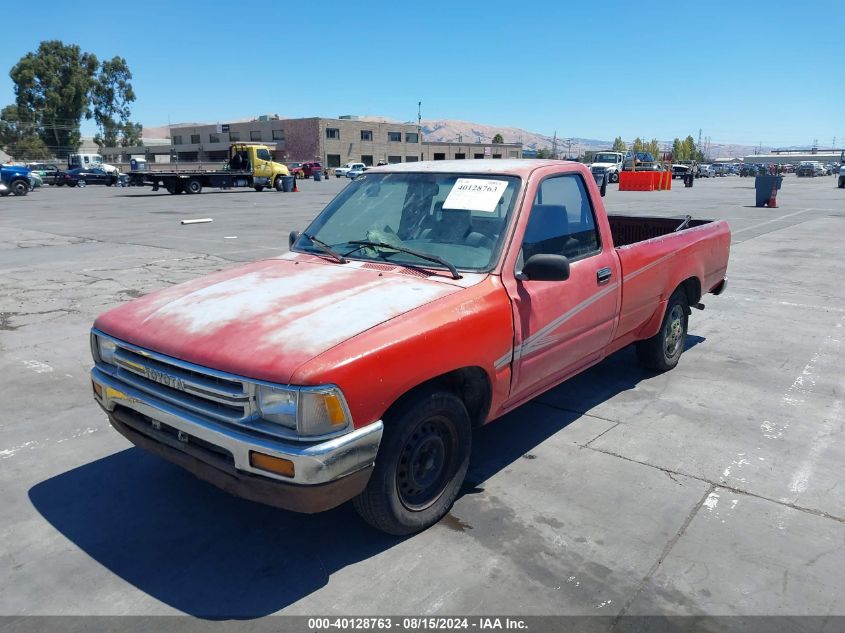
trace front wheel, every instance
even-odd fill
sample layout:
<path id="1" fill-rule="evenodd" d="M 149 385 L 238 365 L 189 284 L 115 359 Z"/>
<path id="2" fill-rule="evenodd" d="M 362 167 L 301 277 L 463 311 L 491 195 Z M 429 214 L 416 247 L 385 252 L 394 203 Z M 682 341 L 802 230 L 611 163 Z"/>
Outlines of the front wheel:
<path id="1" fill-rule="evenodd" d="M 637 353 L 640 363 L 644 368 L 662 372 L 672 369 L 676 366 L 684 350 L 688 324 L 689 308 L 686 294 L 680 289 L 675 291 L 668 302 L 665 315 L 659 332 L 651 338 L 637 342 L 636 347 Z"/>
<path id="2" fill-rule="evenodd" d="M 840 177 L 838 183 L 838 188 L 845 188 L 845 177 Z"/>
<path id="3" fill-rule="evenodd" d="M 12 183 L 10 189 L 12 193 L 17 196 L 25 196 L 29 191 L 29 183 L 22 180 L 17 180 Z"/>
<path id="4" fill-rule="evenodd" d="M 282 176 L 278 176 L 275 181 L 274 186 L 275 190 L 278 192 L 282 192 L 284 188 L 283 182 L 283 178 Z"/>
<path id="5" fill-rule="evenodd" d="M 437 522 L 448 512 L 457 496 L 467 471 L 471 449 L 471 423 L 463 402 L 452 392 L 427 389 L 406 400 L 386 417 L 384 433 L 373 472 L 366 488 L 353 502 L 356 510 L 365 521 L 381 531 L 395 535 L 407 535 L 423 530 Z"/>
<path id="6" fill-rule="evenodd" d="M 617 172 L 611 172 L 609 176 L 609 181 L 612 183 L 617 183 L 619 180 L 619 173 Z"/>

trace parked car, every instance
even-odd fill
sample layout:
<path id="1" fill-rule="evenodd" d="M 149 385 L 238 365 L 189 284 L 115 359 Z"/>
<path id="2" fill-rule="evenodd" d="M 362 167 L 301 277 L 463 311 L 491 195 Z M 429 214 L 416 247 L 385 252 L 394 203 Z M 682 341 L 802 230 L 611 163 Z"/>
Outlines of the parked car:
<path id="1" fill-rule="evenodd" d="M 30 177 L 30 170 L 25 167 L 14 165 L 3 165 L 0 169 L 0 181 L 5 185 L 6 190 L 0 193 L 0 195 L 6 196 L 12 194 L 19 196 L 25 196 L 33 187 Z"/>
<path id="2" fill-rule="evenodd" d="M 335 178 L 346 177 L 348 173 L 351 169 L 358 169 L 362 171 L 367 167 L 363 163 L 359 162 L 347 162 L 344 166 L 335 168 L 334 171 Z"/>
<path id="3" fill-rule="evenodd" d="M 623 164 L 622 171 L 631 171 L 635 167 L 637 171 L 665 171 L 663 164 L 656 161 L 654 157 L 648 152 L 638 152 L 634 155 L 629 151 Z"/>
<path id="4" fill-rule="evenodd" d="M 796 171 L 796 175 L 799 177 L 814 177 L 826 175 L 826 171 L 821 163 L 814 161 L 805 161 L 800 163 Z"/>
<path id="5" fill-rule="evenodd" d="M 592 175 L 584 164 L 558 161 L 502 161 L 504 167 L 491 172 L 490 161 L 467 161 L 459 168 L 434 162 L 397 164 L 370 170 L 347 186 L 303 231 L 290 233 L 290 253 L 222 271 L 127 302 L 96 318 L 90 338 L 94 364 L 88 389 L 115 429 L 135 444 L 238 496 L 293 510 L 318 513 L 350 500 L 364 520 L 387 534 L 411 534 L 433 525 L 448 512 L 464 483 L 474 430 L 629 345 L 635 345 L 640 363 L 654 372 L 674 369 L 685 350 L 689 315 L 707 293 L 720 294 L 725 289 L 731 234 L 725 221 L 608 215 Z M 184 500 L 186 504 L 205 504 L 203 497 Z"/>
<path id="6" fill-rule="evenodd" d="M 700 164 L 699 167 L 699 178 L 712 178 L 716 176 L 716 172 L 712 165 L 706 164 Z"/>
<path id="7" fill-rule="evenodd" d="M 367 167 L 362 164 L 347 171 L 346 177 L 353 180 L 362 174 L 363 172 L 367 170 Z"/>
<path id="8" fill-rule="evenodd" d="M 32 173 L 35 173 L 42 178 L 43 184 L 57 186 L 61 186 L 64 184 L 62 178 L 62 172 L 57 165 L 49 163 L 31 163 L 28 166 Z"/>
<path id="9" fill-rule="evenodd" d="M 758 169 L 757 165 L 751 164 L 743 164 L 739 169 L 739 177 L 754 177 L 758 175 Z"/>
<path id="10" fill-rule="evenodd" d="M 672 170 L 672 179 L 683 178 L 689 174 L 692 168 L 688 165 L 682 164 L 673 164 L 671 168 Z"/>
<path id="11" fill-rule="evenodd" d="M 619 174 L 622 169 L 625 159 L 625 152 L 609 152 L 598 152 L 593 155 L 593 162 L 589 165 L 594 176 L 606 176 L 608 182 L 615 183 L 619 181 Z"/>
<path id="12" fill-rule="evenodd" d="M 64 172 L 62 176 L 64 184 L 70 186 L 103 185 L 112 186 L 118 182 L 118 175 L 114 173 L 110 173 L 103 169 L 99 168 L 74 168 Z"/>
<path id="13" fill-rule="evenodd" d="M 289 167 L 290 174 L 299 179 L 306 178 L 311 178 L 315 172 L 323 172 L 322 165 L 318 162 L 304 162 L 302 163 L 295 163 Z"/>

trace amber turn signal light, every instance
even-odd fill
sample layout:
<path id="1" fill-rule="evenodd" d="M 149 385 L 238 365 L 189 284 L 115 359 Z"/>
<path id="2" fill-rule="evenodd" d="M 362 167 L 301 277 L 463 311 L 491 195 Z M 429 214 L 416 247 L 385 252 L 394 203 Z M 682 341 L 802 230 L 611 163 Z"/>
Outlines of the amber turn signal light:
<path id="1" fill-rule="evenodd" d="M 92 385 L 94 393 L 98 396 L 96 397 L 102 398 L 102 386 L 97 383 L 93 381 L 92 380 Z"/>
<path id="2" fill-rule="evenodd" d="M 294 463 L 289 460 L 252 451 L 250 451 L 249 456 L 250 465 L 255 468 L 263 470 L 287 477 L 293 478 L 295 474 Z"/>

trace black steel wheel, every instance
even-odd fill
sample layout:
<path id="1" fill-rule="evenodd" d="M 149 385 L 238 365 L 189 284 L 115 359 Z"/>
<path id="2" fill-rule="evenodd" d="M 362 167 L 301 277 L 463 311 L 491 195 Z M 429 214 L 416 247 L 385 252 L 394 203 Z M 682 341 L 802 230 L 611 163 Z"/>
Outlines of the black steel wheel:
<path id="1" fill-rule="evenodd" d="M 617 183 L 619 180 L 619 173 L 617 172 L 611 172 L 609 175 L 609 181 L 612 183 Z"/>
<path id="2" fill-rule="evenodd" d="M 657 371 L 668 371 L 676 366 L 684 350 L 688 326 L 688 318 L 690 311 L 687 298 L 683 288 L 678 288 L 668 300 L 666 311 L 660 329 L 656 335 L 648 339 L 637 342 L 636 348 L 640 364 L 645 368 Z"/>
<path id="3" fill-rule="evenodd" d="M 191 178 L 193 179 L 188 180 L 185 186 L 186 193 L 191 194 L 197 194 L 201 193 L 202 189 L 202 184 L 200 180 L 195 178 Z"/>
<path id="4" fill-rule="evenodd" d="M 376 528 L 389 534 L 402 535 L 414 533 L 433 525 L 447 513 L 457 496 L 466 474 L 471 448 L 471 424 L 466 408 L 458 396 L 448 391 L 426 388 L 405 398 L 385 415 L 385 428 L 374 469 L 366 488 L 354 501 L 354 506 L 363 519 Z"/>
<path id="5" fill-rule="evenodd" d="M 23 180 L 15 180 L 10 187 L 10 191 L 16 196 L 25 196 L 29 191 L 29 183 Z"/>
<path id="6" fill-rule="evenodd" d="M 430 507 L 442 494 L 454 469 L 454 462 L 457 455 L 457 434 L 451 421 L 443 416 L 436 416 L 425 420 L 417 426 L 402 449 L 396 473 L 398 494 L 403 505 L 410 510 L 419 511 Z"/>

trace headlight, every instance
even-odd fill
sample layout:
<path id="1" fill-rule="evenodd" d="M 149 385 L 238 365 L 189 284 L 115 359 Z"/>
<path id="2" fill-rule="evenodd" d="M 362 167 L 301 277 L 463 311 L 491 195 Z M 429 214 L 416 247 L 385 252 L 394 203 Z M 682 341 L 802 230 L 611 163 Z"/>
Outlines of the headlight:
<path id="1" fill-rule="evenodd" d="M 257 403 L 262 419 L 296 430 L 300 436 L 317 436 L 335 433 L 343 430 L 349 426 L 351 419 L 345 399 L 340 389 L 334 386 L 310 387 L 275 387 L 261 385 L 257 386 Z"/>
<path id="2" fill-rule="evenodd" d="M 116 347 L 115 343 L 108 339 L 103 338 L 99 336 L 95 336 L 96 346 L 96 352 L 99 359 L 102 362 L 110 364 L 115 364 L 114 355 L 115 355 Z"/>

